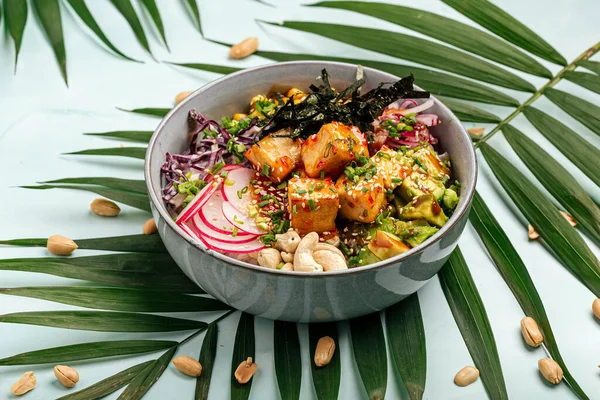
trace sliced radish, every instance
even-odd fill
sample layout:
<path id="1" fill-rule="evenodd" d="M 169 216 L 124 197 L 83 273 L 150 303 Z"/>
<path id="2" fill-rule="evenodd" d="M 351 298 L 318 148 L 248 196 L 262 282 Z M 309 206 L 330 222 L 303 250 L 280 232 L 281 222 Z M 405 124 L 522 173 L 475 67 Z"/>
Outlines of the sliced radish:
<path id="1" fill-rule="evenodd" d="M 222 209 L 222 213 L 229 222 L 231 224 L 246 232 L 255 234 L 259 235 L 267 233 L 261 229 L 256 225 L 255 218 L 248 216 L 247 212 L 238 210 L 229 202 L 223 202 Z"/>
<path id="2" fill-rule="evenodd" d="M 206 203 L 213 193 L 215 193 L 219 187 L 220 181 L 211 181 L 200 191 L 188 205 L 180 214 L 177 218 L 176 223 L 188 219 L 192 215 Z"/>
<path id="3" fill-rule="evenodd" d="M 210 238 L 204 235 L 200 235 L 200 240 L 210 249 L 215 250 L 221 252 L 242 254 L 255 252 L 261 250 L 266 246 L 257 238 L 256 238 L 249 242 L 243 243 L 226 243 L 217 241 Z"/>
<path id="4" fill-rule="evenodd" d="M 224 196 L 224 200 L 229 202 L 238 210 L 243 211 L 251 204 L 252 198 L 252 194 L 249 189 L 250 181 L 256 178 L 256 173 L 254 170 L 246 168 L 237 168 L 229 171 L 226 182 L 229 183 L 223 185 L 221 190 Z M 246 188 L 246 192 L 242 194 L 243 189 Z"/>
<path id="5" fill-rule="evenodd" d="M 225 203 L 221 191 L 216 191 L 199 211 L 198 214 L 203 222 L 214 231 L 227 235 L 231 235 L 236 227 L 223 215 L 222 206 Z M 247 230 L 242 228 L 238 228 L 242 233 L 247 234 Z M 255 233 L 254 231 L 249 233 Z"/>
<path id="6" fill-rule="evenodd" d="M 253 235 L 240 231 L 236 233 L 236 237 L 232 234 L 225 234 L 216 231 L 207 225 L 203 221 L 197 213 L 190 222 L 188 220 L 187 225 L 192 224 L 196 231 L 209 238 L 220 242 L 231 243 L 242 243 L 249 242 L 255 239 L 258 235 Z"/>
<path id="7" fill-rule="evenodd" d="M 434 114 L 420 114 L 416 116 L 416 120 L 424 124 L 429 127 L 432 126 L 438 125 L 440 123 L 438 115 Z"/>

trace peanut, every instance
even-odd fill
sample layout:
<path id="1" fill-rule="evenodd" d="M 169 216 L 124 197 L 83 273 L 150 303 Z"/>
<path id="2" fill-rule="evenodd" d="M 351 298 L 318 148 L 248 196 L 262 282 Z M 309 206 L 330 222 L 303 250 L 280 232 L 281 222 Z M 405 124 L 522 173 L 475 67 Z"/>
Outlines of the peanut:
<path id="1" fill-rule="evenodd" d="M 175 96 L 175 104 L 179 104 L 182 101 L 192 93 L 194 93 L 191 91 L 183 91 L 185 92 L 181 92 Z"/>
<path id="2" fill-rule="evenodd" d="M 100 216 L 109 217 L 113 217 L 117 216 L 120 212 L 119 206 L 115 203 L 107 199 L 97 198 L 91 204 L 91 210 L 96 214 Z"/>
<path id="3" fill-rule="evenodd" d="M 199 361 L 187 356 L 179 356 L 172 360 L 172 362 L 178 370 L 184 374 L 189 376 L 196 377 L 200 376 L 202 372 L 202 367 Z"/>
<path id="4" fill-rule="evenodd" d="M 48 238 L 47 245 L 47 250 L 56 255 L 69 255 L 78 248 L 78 245 L 72 240 L 63 236 L 57 235 L 53 235 Z"/>
<path id="5" fill-rule="evenodd" d="M 479 376 L 479 371 L 477 368 L 470 366 L 466 366 L 459 371 L 455 376 L 454 381 L 456 385 L 463 387 L 467 386 L 474 382 Z"/>
<path id="6" fill-rule="evenodd" d="M 534 319 L 530 317 L 524 317 L 521 321 L 521 331 L 524 339 L 526 343 L 530 346 L 534 347 L 538 347 L 542 344 L 544 339 L 543 335 Z"/>
<path id="7" fill-rule="evenodd" d="M 57 379 L 60 383 L 66 387 L 70 388 L 74 387 L 79 380 L 79 376 L 78 372 L 74 369 L 70 367 L 62 365 L 58 365 L 54 367 L 54 374 Z"/>
<path id="8" fill-rule="evenodd" d="M 595 316 L 600 319 L 600 298 L 598 298 L 594 300 L 592 304 L 592 310 Z"/>
<path id="9" fill-rule="evenodd" d="M 558 384 L 562 380 L 563 376 L 563 372 L 561 368 L 553 359 L 549 358 L 543 358 L 538 361 L 538 367 L 541 373 L 547 381 L 553 384 Z"/>
<path id="10" fill-rule="evenodd" d="M 144 223 L 143 228 L 143 234 L 148 235 L 153 234 L 157 232 L 157 226 L 155 221 L 152 217 Z"/>
<path id="11" fill-rule="evenodd" d="M 245 58 L 257 51 L 259 43 L 257 37 L 252 37 L 243 40 L 243 41 L 231 47 L 230 52 L 230 57 L 234 59 L 241 59 Z"/>
<path id="12" fill-rule="evenodd" d="M 36 385 L 36 378 L 34 372 L 30 371 L 23 374 L 18 381 L 14 383 L 11 387 L 11 391 L 14 395 L 19 396 L 23 395 L 28 392 L 34 389 Z"/>
<path id="13" fill-rule="evenodd" d="M 335 342 L 330 336 L 326 336 L 320 338 L 317 344 L 314 356 L 314 362 L 317 367 L 322 367 L 330 363 L 336 348 Z"/>
<path id="14" fill-rule="evenodd" d="M 257 370 L 258 368 L 257 364 L 253 363 L 252 357 L 248 357 L 247 360 L 241 362 L 234 374 L 236 379 L 239 384 L 246 384 L 250 380 Z"/>

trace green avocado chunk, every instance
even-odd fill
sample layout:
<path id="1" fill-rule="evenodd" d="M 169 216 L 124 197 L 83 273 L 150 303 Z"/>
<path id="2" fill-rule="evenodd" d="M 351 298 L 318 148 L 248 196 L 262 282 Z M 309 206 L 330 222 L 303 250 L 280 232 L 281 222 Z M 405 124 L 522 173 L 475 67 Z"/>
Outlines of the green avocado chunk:
<path id="1" fill-rule="evenodd" d="M 448 217 L 444 213 L 442 209 L 436 200 L 433 195 L 427 194 L 429 195 L 423 195 L 416 198 L 411 202 L 399 210 L 399 217 L 403 220 L 425 219 L 429 223 L 438 227 L 442 227 L 448 221 Z"/>
<path id="2" fill-rule="evenodd" d="M 450 210 L 454 210 L 459 201 L 459 197 L 455 190 L 451 189 L 453 188 L 449 188 L 445 190 L 443 197 L 443 204 Z"/>

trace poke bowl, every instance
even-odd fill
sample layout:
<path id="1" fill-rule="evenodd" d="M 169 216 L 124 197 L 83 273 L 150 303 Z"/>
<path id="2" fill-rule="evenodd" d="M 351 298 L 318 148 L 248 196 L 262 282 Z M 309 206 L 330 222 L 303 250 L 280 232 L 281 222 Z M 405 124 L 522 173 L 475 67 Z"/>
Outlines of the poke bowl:
<path id="1" fill-rule="evenodd" d="M 383 309 L 418 291 L 439 271 L 455 247 L 467 221 L 477 177 L 477 163 L 471 139 L 452 112 L 437 99 L 418 88 L 411 77 L 400 78 L 378 70 L 339 62 L 300 61 L 271 64 L 230 74 L 198 89 L 169 112 L 154 132 L 146 154 L 145 175 L 153 215 L 165 247 L 183 272 L 203 290 L 234 308 L 266 318 L 299 322 L 321 322 L 349 319 Z"/>

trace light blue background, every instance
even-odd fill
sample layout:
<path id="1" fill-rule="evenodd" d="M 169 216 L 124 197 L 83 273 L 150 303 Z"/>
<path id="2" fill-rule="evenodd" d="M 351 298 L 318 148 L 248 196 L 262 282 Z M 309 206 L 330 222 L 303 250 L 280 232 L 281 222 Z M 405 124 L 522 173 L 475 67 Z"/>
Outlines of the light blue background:
<path id="1" fill-rule="evenodd" d="M 158 120 L 119 112 L 114 106 L 129 108 L 153 106 L 170 107 L 177 92 L 198 88 L 219 75 L 180 69 L 154 62 L 137 43 L 125 22 L 108 2 L 88 1 L 88 5 L 111 40 L 126 54 L 145 61 L 144 65 L 124 61 L 107 52 L 71 12 L 63 7 L 70 88 L 65 88 L 53 55 L 31 13 L 24 38 L 17 75 L 13 75 L 14 48 L 5 33 L 0 41 L 0 238 L 41 237 L 57 234 L 75 238 L 139 233 L 148 214 L 126 207 L 118 218 L 109 220 L 92 215 L 88 208 L 94 194 L 74 191 L 30 191 L 14 187 L 62 177 L 91 176 L 116 176 L 140 179 L 142 161 L 68 156 L 60 154 L 90 148 L 116 146 L 120 143 L 85 136 L 81 133 L 117 130 L 153 130 Z M 600 361 L 599 326 L 590 309 L 594 296 L 549 254 L 539 242 L 527 242 L 526 225 L 514 215 L 486 165 L 481 163 L 479 190 L 500 221 L 526 263 L 543 300 L 564 359 L 583 388 L 592 398 L 600 398 L 600 379 L 597 365 Z M 359 25 L 399 31 L 406 29 L 376 19 L 342 11 L 300 7 L 297 1 L 272 1 L 276 9 L 250 0 L 200 1 L 203 27 L 206 37 L 233 43 L 253 35 L 260 39 L 261 49 L 387 60 L 393 59 L 313 35 L 275 27 L 262 27 L 253 20 L 315 20 Z M 487 309 L 499 351 L 509 396 L 514 399 L 560 399 L 575 398 L 564 384 L 552 387 L 539 376 L 536 360 L 545 356 L 544 350 L 525 347 L 518 326 L 523 312 L 487 257 L 472 228 L 468 227 L 460 243 Z M 427 338 L 427 399 L 486 399 L 481 380 L 464 389 L 453 385 L 452 378 L 462 366 L 473 364 L 436 279 L 419 292 Z M 598 23 L 600 3 L 592 0 L 517 1 L 495 0 L 497 4 L 535 30 L 570 61 L 600 38 Z M 255 56 L 239 62 L 228 61 L 228 49 L 202 40 L 180 2 L 164 0 L 158 1 L 172 53 L 162 47 L 147 18 L 143 19 L 157 60 L 253 66 L 267 62 Z M 181 339 L 189 334 L 108 334 L 18 325 L 0 324 L 0 358 L 26 351 L 87 341 L 149 337 Z M 273 366 L 272 321 L 256 319 L 256 345 L 259 370 L 254 379 L 251 399 L 278 399 Z M 0 399 L 11 398 L 9 387 L 23 372 L 34 369 L 39 385 L 26 399 L 51 399 L 69 393 L 53 377 L 51 365 L 27 367 L 0 367 Z M 228 398 L 231 354 L 238 313 L 220 323 L 218 353 L 210 393 L 212 399 Z M 80 389 L 139 362 L 155 357 L 160 354 L 73 364 L 81 374 Z M 171 365 L 148 395 L 149 399 L 193 399 L 194 380 L 181 376 Z M 340 400 L 366 397 L 355 368 L 345 322 L 341 324 L 342 382 Z M 0 287 L 69 284 L 77 282 L 41 274 L 0 272 Z M 33 299 L 0 296 L 0 314 L 23 311 L 77 308 Z M 567 166 L 595 199 L 600 201 L 600 191 L 530 126 L 522 116 L 514 122 Z M 566 122 L 597 146 L 600 142 L 596 136 L 543 98 L 535 105 Z M 299 326 L 304 369 L 301 398 L 314 398 L 309 368 L 306 326 Z M 396 2 L 422 8 L 473 24 L 437 0 L 413 0 Z M 0 258 L 47 256 L 45 249 L 1 248 Z M 389 399 L 407 398 L 390 362 L 387 395 Z M 600 104 L 599 96 L 563 81 L 557 87 Z M 178 353 L 198 357 L 203 335 L 182 346 Z M 524 169 L 499 134 L 491 143 Z M 506 107 L 484 107 L 502 117 L 511 111 Z M 538 88 L 545 80 L 527 76 Z M 524 100 L 527 94 L 510 91 L 517 99 Z M 560 67 L 543 62 L 554 73 Z M 203 320 L 212 320 L 214 315 L 202 315 Z"/>

